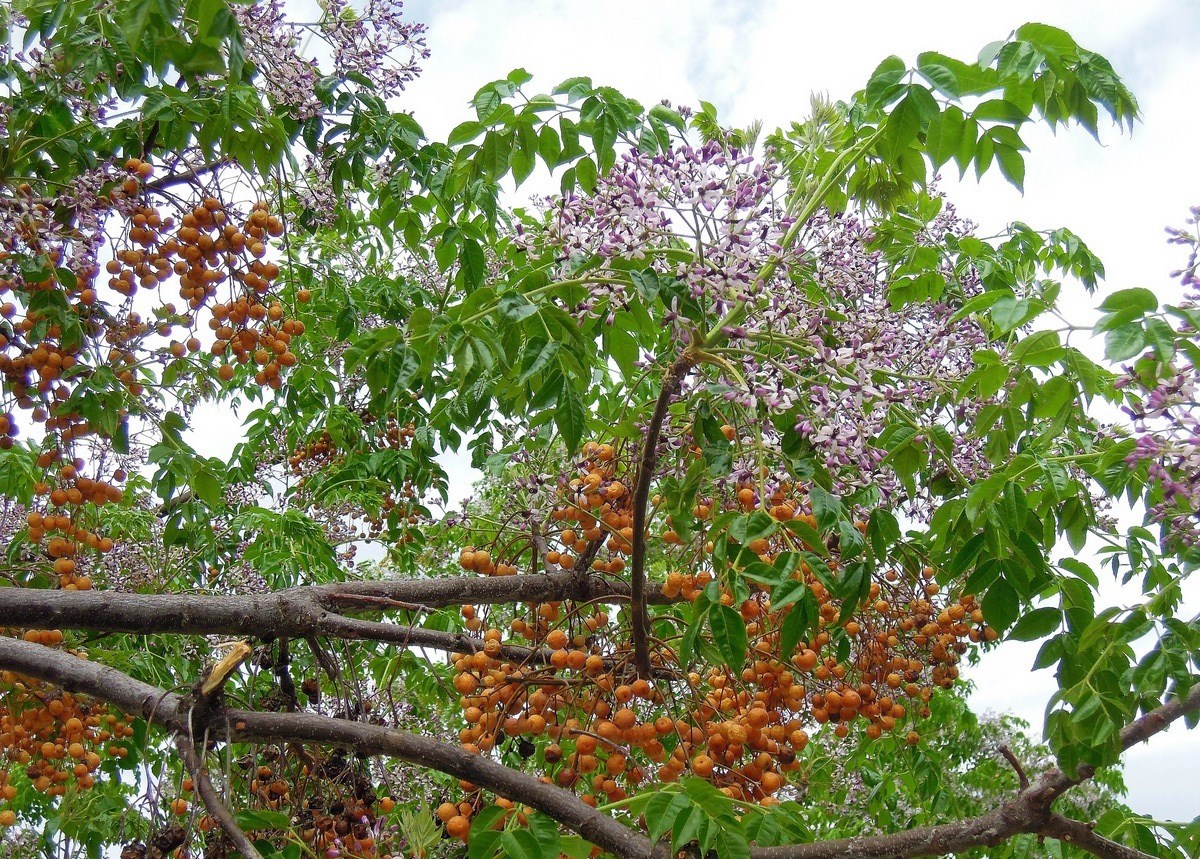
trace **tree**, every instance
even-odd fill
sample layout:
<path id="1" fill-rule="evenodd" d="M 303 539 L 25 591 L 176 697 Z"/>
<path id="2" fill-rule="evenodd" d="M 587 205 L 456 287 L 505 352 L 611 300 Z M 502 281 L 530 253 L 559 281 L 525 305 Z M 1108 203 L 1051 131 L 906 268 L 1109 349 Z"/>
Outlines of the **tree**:
<path id="1" fill-rule="evenodd" d="M 0 151 L 1 487 L 6 548 L 0 610 L 0 745 L 12 765 L 0 785 L 8 846 L 65 855 L 124 844 L 124 856 L 422 856 L 467 842 L 470 856 L 699 855 L 773 857 L 1024 855 L 1033 839 L 1101 856 L 1194 855 L 1200 831 L 1141 819 L 1115 801 L 1120 753 L 1182 718 L 1195 723 L 1200 625 L 1177 616 L 1182 584 L 1195 564 L 1194 305 L 1164 305 L 1149 290 L 1117 290 L 1100 305 L 1108 368 L 1063 339 L 1056 302 L 1063 277 L 1095 288 L 1103 266 L 1074 233 L 1015 224 L 1000 239 L 980 239 L 936 190 L 934 175 L 950 164 L 1023 184 L 1026 124 L 1132 125 L 1137 104 L 1106 61 L 1054 27 L 1028 23 L 969 63 L 925 52 L 913 68 L 891 56 L 848 102 L 815 101 L 809 118 L 774 133 L 722 127 L 713 108 L 645 107 L 581 77 L 538 95 L 521 69 L 478 90 L 470 118 L 439 144 L 388 102 L 419 72 L 425 36 L 393 3 L 328 1 L 316 22 L 293 22 L 278 3 L 23 1 L 5 16 Z M 1007 639 L 1046 640 L 1037 663 L 1058 670 L 1043 753 L 1019 737 L 982 759 L 983 729 L 961 702 L 960 662 Z M 204 403 L 245 409 L 245 440 L 227 461 L 199 455 L 188 442 Z M 442 511 L 448 480 L 435 455 L 465 448 L 487 475 L 462 513 Z M 1090 540 L 1140 597 L 1125 607 L 1097 606 L 1098 572 L 1074 556 Z M 539 207 L 511 208 L 502 192 L 542 170 L 558 177 L 561 193 Z M 1143 525 L 1122 529 L 1106 509 L 1121 494 L 1145 513 Z M 1097 400 L 1124 406 L 1135 426 L 1107 426 L 1092 414 Z"/>

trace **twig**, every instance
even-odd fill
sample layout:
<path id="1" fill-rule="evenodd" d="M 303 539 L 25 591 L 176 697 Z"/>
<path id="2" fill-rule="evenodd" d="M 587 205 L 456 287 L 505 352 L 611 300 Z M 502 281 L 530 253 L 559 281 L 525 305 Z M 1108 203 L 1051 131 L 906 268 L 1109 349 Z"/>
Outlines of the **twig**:
<path id="1" fill-rule="evenodd" d="M 315 636 L 307 636 L 305 639 L 315 659 L 330 679 L 335 683 L 340 679 L 340 669 L 337 663 L 328 654 Z"/>
<path id="2" fill-rule="evenodd" d="M 1029 780 L 1020 761 L 1007 745 L 1001 745 L 998 750 L 1001 755 L 1008 761 L 1015 771 L 1019 780 L 1019 792 L 1023 792 L 1029 788 L 1030 784 Z"/>
<path id="3" fill-rule="evenodd" d="M 147 192 L 161 192 L 167 188 L 186 183 L 212 172 L 222 167 L 234 163 L 227 160 L 221 160 L 177 173 L 168 175 L 146 182 L 143 186 L 143 190 Z"/>
<path id="4" fill-rule="evenodd" d="M 190 740 L 178 734 L 175 738 L 175 745 L 185 766 L 191 775 L 195 789 L 201 798 L 208 812 L 219 824 L 236 849 L 247 859 L 263 859 L 250 840 L 238 826 L 232 814 L 217 792 L 208 776 L 206 769 Z"/>
<path id="5" fill-rule="evenodd" d="M 422 604 L 393 599 L 389 597 L 357 594 L 337 593 L 332 593 L 329 598 L 334 601 L 340 602 L 357 603 L 424 613 L 431 613 L 437 609 Z"/>

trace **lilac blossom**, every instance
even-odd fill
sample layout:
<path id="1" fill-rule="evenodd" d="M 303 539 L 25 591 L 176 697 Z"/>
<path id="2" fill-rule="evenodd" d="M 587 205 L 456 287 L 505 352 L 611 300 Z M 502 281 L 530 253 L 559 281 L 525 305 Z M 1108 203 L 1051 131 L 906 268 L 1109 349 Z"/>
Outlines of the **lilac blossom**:
<path id="1" fill-rule="evenodd" d="M 357 72 L 365 76 L 387 96 L 401 91 L 421 73 L 420 61 L 428 58 L 430 53 L 425 41 L 426 25 L 401 19 L 403 3 L 398 0 L 369 0 L 361 16 L 354 11 L 346 0 L 328 0 L 327 14 L 321 27 L 334 49 L 334 65 L 340 73 Z"/>
<path id="2" fill-rule="evenodd" d="M 250 5 L 235 4 L 230 7 L 241 28 L 247 57 L 259 70 L 259 77 L 271 102 L 288 110 L 299 120 L 317 117 L 324 109 L 316 88 L 323 71 L 316 60 L 301 53 L 302 40 L 306 33 L 315 31 L 330 47 L 333 59 L 331 73 L 340 78 L 353 74 L 361 75 L 385 97 L 403 91 L 421 72 L 420 61 L 429 57 L 424 24 L 402 20 L 402 3 L 397 0 L 369 0 L 361 14 L 345 0 L 327 0 L 324 14 L 316 26 L 286 20 L 282 0 L 261 0 Z"/>
<path id="3" fill-rule="evenodd" d="M 774 419 L 785 413 L 820 463 L 833 474 L 839 492 L 850 493 L 870 487 L 886 501 L 906 500 L 908 514 L 919 517 L 933 513 L 930 497 L 909 498 L 875 442 L 902 410 L 918 431 L 913 440 L 966 482 L 990 473 L 982 443 L 969 429 L 984 401 L 950 407 L 950 392 L 975 369 L 974 352 L 989 344 L 987 334 L 971 319 L 954 319 L 959 304 L 937 298 L 893 308 L 888 263 L 871 247 L 873 232 L 859 216 L 821 211 L 797 226 L 781 199 L 782 169 L 769 155 L 762 159 L 713 141 L 700 147 L 678 146 L 662 153 L 628 152 L 597 184 L 594 194 L 570 196 L 555 205 L 543 234 L 519 239 L 559 250 L 562 277 L 590 280 L 588 295 L 572 312 L 610 322 L 632 299 L 628 265 L 643 263 L 660 277 L 678 282 L 711 320 L 740 305 L 748 308 L 742 319 L 726 329 L 724 345 L 707 348 L 715 373 L 692 375 L 678 396 L 693 399 L 703 388 L 744 411 L 768 445 L 781 443 Z M 934 248 L 972 229 L 947 204 L 917 240 Z M 976 273 L 957 273 L 947 260 L 939 271 L 965 299 L 981 290 Z M 694 341 L 677 303 L 664 314 L 680 351 Z M 737 463 L 730 481 L 749 481 L 753 463 Z M 953 438 L 949 453 L 937 449 L 930 434 L 936 430 Z M 768 480 L 786 482 L 783 472 Z"/>
<path id="4" fill-rule="evenodd" d="M 1150 375 L 1129 366 L 1115 384 L 1129 393 L 1125 412 L 1133 419 L 1135 446 L 1125 459 L 1130 466 L 1145 464 L 1148 481 L 1158 489 L 1156 498 L 1147 509 L 1150 519 L 1162 525 L 1165 546 L 1182 548 L 1200 545 L 1200 372 L 1184 351 L 1175 360 L 1158 362 L 1156 372 Z M 1186 264 L 1181 270 L 1172 273 L 1188 291 L 1179 306 L 1181 314 L 1200 313 L 1200 281 L 1196 277 L 1200 239 L 1196 226 L 1200 218 L 1200 207 L 1192 207 L 1185 229 L 1168 228 L 1169 243 L 1183 245 L 1189 249 Z M 1194 338 L 1196 331 L 1186 320 L 1179 327 L 1179 334 Z"/>
<path id="5" fill-rule="evenodd" d="M 285 20 L 281 0 L 264 0 L 250 5 L 233 4 L 229 7 L 241 28 L 247 58 L 257 67 L 267 95 L 273 103 L 289 109 L 301 120 L 317 116 L 321 110 L 321 103 L 316 94 L 316 84 L 319 73 L 315 60 L 303 56 L 299 51 L 301 39 L 299 29 Z"/>

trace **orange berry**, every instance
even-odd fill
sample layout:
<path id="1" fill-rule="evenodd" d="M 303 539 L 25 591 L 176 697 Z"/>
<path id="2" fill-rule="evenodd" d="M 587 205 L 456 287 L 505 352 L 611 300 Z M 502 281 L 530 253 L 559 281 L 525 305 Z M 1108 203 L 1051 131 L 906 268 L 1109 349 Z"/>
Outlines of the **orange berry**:
<path id="1" fill-rule="evenodd" d="M 470 830 L 470 823 L 469 819 L 461 815 L 457 815 L 446 821 L 446 830 L 451 837 L 465 840 Z"/>

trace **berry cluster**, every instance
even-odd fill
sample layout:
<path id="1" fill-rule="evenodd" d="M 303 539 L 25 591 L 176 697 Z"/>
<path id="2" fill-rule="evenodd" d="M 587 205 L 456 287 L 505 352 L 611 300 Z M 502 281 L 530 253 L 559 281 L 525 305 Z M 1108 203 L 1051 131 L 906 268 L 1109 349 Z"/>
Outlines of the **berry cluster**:
<path id="1" fill-rule="evenodd" d="M 0 673 L 0 754 L 12 769 L 0 768 L 0 798 L 11 803 L 18 791 L 11 781 L 16 767 L 21 767 L 33 789 L 50 797 L 61 797 L 70 789 L 87 790 L 95 784 L 96 773 L 105 756 L 119 758 L 128 755 L 128 747 L 122 742 L 133 735 L 132 716 L 118 716 L 105 706 L 82 698 L 34 679 L 7 671 Z M 64 635 L 58 630 L 29 630 L 23 634 L 24 640 L 51 646 L 61 646 Z M 16 813 L 10 808 L 0 809 L 0 825 L 9 826 L 16 822 Z M 68 650 L 83 659 L 87 655 Z"/>
<path id="2" fill-rule="evenodd" d="M 73 557 L 81 548 L 108 551 L 113 541 L 94 533 L 94 506 L 122 502 L 124 474 L 108 474 L 104 453 L 119 425 L 133 414 L 152 411 L 156 390 L 147 391 L 149 364 L 174 362 L 173 374 L 203 372 L 201 322 L 207 313 L 212 355 L 226 360 L 214 369 L 221 381 L 232 381 L 240 364 L 254 364 L 254 383 L 278 390 L 285 370 L 299 361 L 291 346 L 305 328 L 274 295 L 280 267 L 267 258 L 270 242 L 284 234 L 284 222 L 261 201 L 245 212 L 210 195 L 170 212 L 150 203 L 158 192 L 151 163 L 131 157 L 119 174 L 103 173 L 91 187 L 51 198 L 37 198 L 29 185 L 16 188 L 14 197 L 0 199 L 14 230 L 0 244 L 0 447 L 11 448 L 19 430 L 11 406 L 28 412 L 32 423 L 42 425 L 43 441 L 38 466 L 49 473 L 35 488 L 45 504 L 29 516 L 29 537 L 36 544 L 50 536 L 47 547 L 62 586 L 88 587 L 88 580 L 73 581 Z M 171 280 L 177 281 L 182 308 L 161 293 Z M 109 259 L 100 266 L 100 248 L 111 239 Z M 96 405 L 101 402 L 106 420 L 96 420 Z M 159 302 L 146 314 L 146 295 Z M 311 298 L 303 289 L 294 296 L 301 303 Z"/>
<path id="3" fill-rule="evenodd" d="M 812 557 L 814 548 L 797 534 L 816 535 L 817 520 L 804 488 L 780 481 L 765 489 L 758 473 L 717 486 L 719 493 L 695 499 L 690 523 L 666 521 L 657 555 L 668 572 L 658 587 L 667 601 L 690 602 L 703 598 L 738 611 L 746 631 L 749 655 L 740 671 L 719 663 L 699 673 L 681 659 L 676 639 L 656 640 L 651 655 L 654 677 L 637 677 L 629 642 L 609 619 L 609 606 L 550 602 L 530 606 L 530 615 L 511 620 L 509 634 L 536 646 L 523 664 L 505 657 L 505 634 L 469 604 L 460 609 L 466 628 L 482 637 L 482 650 L 456 658 L 454 682 L 466 724 L 459 737 L 466 750 L 484 755 L 503 744 L 534 760 L 547 780 L 580 792 L 585 803 L 618 802 L 650 778 L 671 783 L 687 772 L 708 780 L 738 801 L 771 804 L 787 794 L 788 773 L 797 770 L 812 727 L 825 725 L 839 739 L 858 729 L 867 740 L 897 734 L 907 745 L 920 743 L 919 721 L 927 716 L 934 689 L 950 687 L 959 675 L 958 662 L 970 642 L 996 640 L 973 596 L 943 594 L 932 568 L 889 565 L 854 598 L 833 593 L 829 574 L 841 568 L 835 539 L 821 547 L 827 569 L 819 571 L 797 561 L 790 578 L 806 587 L 815 612 L 806 639 L 782 653 L 783 626 L 797 604 L 771 605 L 771 588 L 748 577 L 717 575 L 712 558 L 721 514 L 765 511 L 778 526 L 725 558 L 740 573 L 750 563 L 770 565 L 784 557 Z M 462 568 L 485 575 L 512 575 L 526 559 L 569 569 L 587 552 L 595 556 L 594 570 L 619 573 L 632 546 L 631 462 L 609 444 L 588 443 L 577 473 L 562 481 L 557 506 L 549 513 L 545 539 L 498 541 L 490 549 L 467 545 L 458 557 Z M 452 836 L 465 837 L 470 815 L 450 803 L 438 812 Z M 803 529 L 781 527 L 795 520 Z"/>

